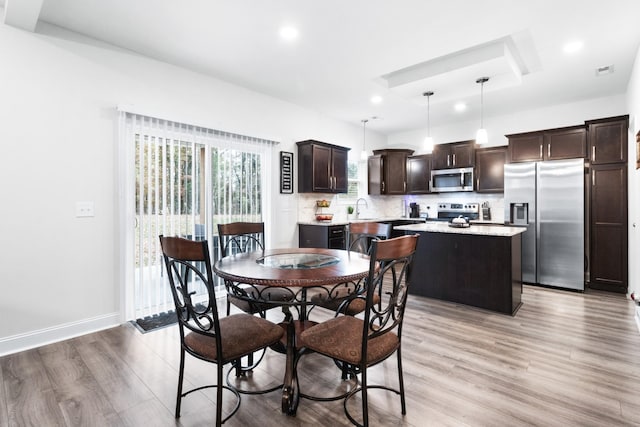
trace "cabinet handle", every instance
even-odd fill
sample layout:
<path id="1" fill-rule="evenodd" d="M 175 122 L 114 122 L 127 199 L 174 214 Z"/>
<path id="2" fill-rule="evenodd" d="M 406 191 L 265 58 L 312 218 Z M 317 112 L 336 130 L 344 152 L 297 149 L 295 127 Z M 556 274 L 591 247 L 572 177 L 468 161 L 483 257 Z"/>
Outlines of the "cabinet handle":
<path id="1" fill-rule="evenodd" d="M 450 156 L 448 153 L 447 158 L 447 166 L 450 166 Z"/>
<path id="2" fill-rule="evenodd" d="M 452 156 L 453 162 L 454 167 L 456 164 L 456 154 L 453 154 Z"/>
<path id="3" fill-rule="evenodd" d="M 331 177 L 332 185 L 332 189 L 336 189 L 336 184 L 335 177 Z"/>
<path id="4" fill-rule="evenodd" d="M 596 184 L 595 177 L 595 173 L 592 168 L 592 173 L 591 171 L 592 177 L 592 185 L 594 188 Z"/>
<path id="5" fill-rule="evenodd" d="M 592 146 L 592 162 L 595 162 L 596 158 L 596 146 L 594 146 L 596 145 Z"/>
<path id="6" fill-rule="evenodd" d="M 385 182 L 383 181 L 381 182 L 382 186 L 382 191 L 384 194 L 385 190 Z"/>
<path id="7" fill-rule="evenodd" d="M 403 192 L 407 193 L 406 192 L 406 189 L 407 185 L 405 181 L 403 184 Z"/>
<path id="8" fill-rule="evenodd" d="M 539 156 L 542 160 L 543 154 L 543 147 L 541 143 L 540 148 L 540 152 Z"/>
<path id="9" fill-rule="evenodd" d="M 551 156 L 551 143 L 549 143 L 548 146 L 547 153 L 547 157 L 550 158 Z"/>

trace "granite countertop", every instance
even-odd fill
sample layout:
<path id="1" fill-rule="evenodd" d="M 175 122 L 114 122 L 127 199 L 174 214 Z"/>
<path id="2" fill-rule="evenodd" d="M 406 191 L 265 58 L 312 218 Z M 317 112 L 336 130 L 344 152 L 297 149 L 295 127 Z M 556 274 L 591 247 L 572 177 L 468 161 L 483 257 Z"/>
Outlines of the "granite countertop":
<path id="1" fill-rule="evenodd" d="M 430 221 L 423 224 L 419 224 L 403 225 L 394 227 L 395 230 L 407 231 L 424 232 L 479 235 L 490 236 L 511 237 L 526 231 L 526 227 L 519 227 L 499 225 L 492 225 L 478 224 L 463 228 L 450 227 L 448 222 L 442 222 Z"/>
<path id="2" fill-rule="evenodd" d="M 350 223 L 355 222 L 373 222 L 396 221 L 410 221 L 423 222 L 426 220 L 423 218 L 393 217 L 380 217 L 378 218 L 367 218 L 350 220 L 334 221 L 299 221 L 298 224 L 307 225 L 329 226 L 342 225 L 346 226 Z"/>

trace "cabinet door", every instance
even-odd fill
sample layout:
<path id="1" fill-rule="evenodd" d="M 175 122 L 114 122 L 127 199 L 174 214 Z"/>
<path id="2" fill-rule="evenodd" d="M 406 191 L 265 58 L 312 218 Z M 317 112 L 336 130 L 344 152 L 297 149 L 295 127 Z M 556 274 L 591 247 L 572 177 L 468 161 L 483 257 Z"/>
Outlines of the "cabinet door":
<path id="1" fill-rule="evenodd" d="M 590 287 L 602 289 L 623 293 L 627 292 L 627 164 L 614 164 L 591 166 L 591 197 L 590 272 Z"/>
<path id="2" fill-rule="evenodd" d="M 609 122 L 604 122 L 590 123 L 588 127 L 588 133 L 591 162 L 593 164 L 602 164 L 623 162 L 627 162 L 627 138 L 628 122 L 625 118 Z"/>
<path id="3" fill-rule="evenodd" d="M 348 153 L 346 150 L 332 149 L 332 166 L 333 192 L 340 193 L 347 193 L 348 189 Z"/>
<path id="4" fill-rule="evenodd" d="M 543 160 L 543 136 L 542 132 L 537 134 L 533 134 L 518 136 L 511 136 L 508 138 L 509 142 L 509 162 L 520 162 L 539 161 Z"/>
<path id="5" fill-rule="evenodd" d="M 475 163 L 475 151 L 474 142 L 466 142 L 464 143 L 459 143 L 451 144 L 450 148 L 451 154 L 451 161 L 452 167 L 458 168 L 469 167 L 473 167 Z"/>
<path id="6" fill-rule="evenodd" d="M 544 132 L 544 142 L 543 155 L 545 160 L 553 160 L 579 158 L 584 158 L 586 155 L 586 129 L 582 128 L 578 129 L 570 129 Z"/>
<path id="7" fill-rule="evenodd" d="M 410 194 L 425 194 L 429 193 L 430 183 L 431 159 L 431 155 L 422 155 L 418 156 L 412 156 L 407 159 L 407 192 Z"/>
<path id="8" fill-rule="evenodd" d="M 407 183 L 406 182 L 406 165 L 407 155 L 403 153 L 389 153 L 383 156 L 384 171 L 382 187 L 383 193 L 389 195 L 399 195 L 406 194 Z"/>
<path id="9" fill-rule="evenodd" d="M 432 153 L 432 169 L 446 169 L 451 167 L 451 159 L 450 146 L 447 144 L 441 144 L 435 146 Z"/>
<path id="10" fill-rule="evenodd" d="M 475 158 L 476 191 L 481 193 L 504 192 L 504 165 L 506 161 L 506 147 L 492 147 L 490 148 L 480 149 L 476 150 Z"/>
<path id="11" fill-rule="evenodd" d="M 319 145 L 312 145 L 312 165 L 313 187 L 313 192 L 332 192 L 331 172 L 332 162 L 332 148 Z"/>
<path id="12" fill-rule="evenodd" d="M 383 194 L 382 190 L 383 168 L 382 155 L 374 155 L 369 157 L 368 158 L 368 194 L 373 195 L 378 195 Z"/>

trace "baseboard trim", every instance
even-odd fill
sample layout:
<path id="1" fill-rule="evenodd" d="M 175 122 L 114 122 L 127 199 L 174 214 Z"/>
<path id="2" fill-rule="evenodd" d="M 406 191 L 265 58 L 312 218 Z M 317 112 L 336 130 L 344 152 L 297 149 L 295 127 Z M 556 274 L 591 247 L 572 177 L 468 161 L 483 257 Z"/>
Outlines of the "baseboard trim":
<path id="1" fill-rule="evenodd" d="M 61 341 L 116 326 L 121 323 L 121 318 L 120 313 L 116 312 L 77 321 L 66 323 L 43 329 L 32 331 L 3 338 L 0 338 L 0 357 L 22 351 Z"/>

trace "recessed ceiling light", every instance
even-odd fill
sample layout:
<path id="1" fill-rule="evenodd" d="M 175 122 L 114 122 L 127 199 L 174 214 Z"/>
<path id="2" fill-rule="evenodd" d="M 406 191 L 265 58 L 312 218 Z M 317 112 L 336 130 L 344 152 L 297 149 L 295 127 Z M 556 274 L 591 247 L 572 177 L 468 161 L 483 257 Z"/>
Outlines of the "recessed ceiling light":
<path id="1" fill-rule="evenodd" d="M 383 98 L 382 97 L 378 95 L 375 95 L 371 97 L 370 101 L 374 104 L 380 104 L 383 100 Z"/>
<path id="2" fill-rule="evenodd" d="M 279 32 L 282 39 L 289 41 L 295 40 L 298 36 L 298 31 L 295 27 L 289 26 L 285 26 L 281 28 Z"/>
<path id="3" fill-rule="evenodd" d="M 581 41 L 571 41 L 573 42 L 569 42 L 564 45 L 563 49 L 565 53 L 570 54 L 575 53 L 581 50 L 583 46 L 583 42 Z"/>
<path id="4" fill-rule="evenodd" d="M 454 110 L 457 112 L 462 112 L 466 110 L 467 109 L 467 105 L 463 102 L 459 102 L 454 105 Z"/>

